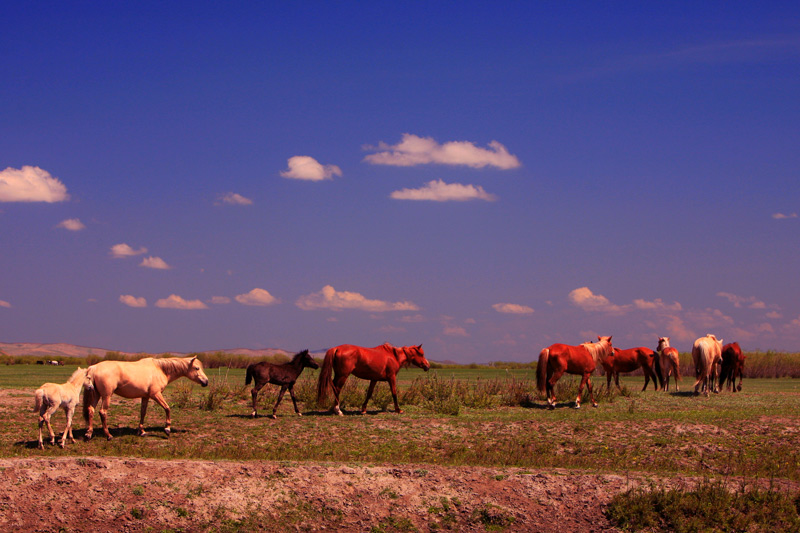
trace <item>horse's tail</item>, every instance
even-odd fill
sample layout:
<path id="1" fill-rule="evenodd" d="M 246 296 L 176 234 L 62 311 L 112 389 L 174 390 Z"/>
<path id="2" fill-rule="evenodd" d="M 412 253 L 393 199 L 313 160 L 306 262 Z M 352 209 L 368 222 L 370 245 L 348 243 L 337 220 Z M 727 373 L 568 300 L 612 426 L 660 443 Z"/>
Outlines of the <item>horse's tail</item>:
<path id="1" fill-rule="evenodd" d="M 249 385 L 252 382 L 253 378 L 253 369 L 252 371 L 253 364 L 249 365 L 246 370 L 246 378 L 245 385 Z"/>
<path id="2" fill-rule="evenodd" d="M 540 392 L 543 393 L 546 391 L 547 368 L 549 356 L 549 348 L 545 348 L 540 352 L 537 367 L 537 387 Z"/>
<path id="3" fill-rule="evenodd" d="M 35 393 L 35 405 L 33 411 L 38 413 L 41 409 L 43 404 L 43 400 L 44 392 L 42 389 L 38 389 Z"/>
<path id="4" fill-rule="evenodd" d="M 88 368 L 84 382 L 84 386 L 82 407 L 83 417 L 87 424 L 90 422 L 90 416 L 89 409 L 90 405 L 96 405 L 95 396 L 97 393 L 95 389 L 93 378 L 93 367 Z"/>
<path id="5" fill-rule="evenodd" d="M 676 381 L 681 379 L 680 370 L 680 359 L 676 349 L 676 352 L 674 353 L 674 357 L 671 358 L 672 364 L 674 368 L 675 377 Z"/>
<path id="6" fill-rule="evenodd" d="M 332 373 L 333 361 L 337 353 L 336 349 L 329 349 L 326 353 L 321 369 L 318 381 L 317 400 L 318 405 L 326 401 L 331 388 L 333 384 L 332 377 Z"/>

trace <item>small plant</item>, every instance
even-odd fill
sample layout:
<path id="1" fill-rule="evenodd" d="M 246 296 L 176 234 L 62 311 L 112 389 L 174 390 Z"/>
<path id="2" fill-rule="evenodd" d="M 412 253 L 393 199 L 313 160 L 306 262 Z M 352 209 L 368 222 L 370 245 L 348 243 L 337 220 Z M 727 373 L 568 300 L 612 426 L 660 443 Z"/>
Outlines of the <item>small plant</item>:
<path id="1" fill-rule="evenodd" d="M 134 485 L 132 489 L 132 493 L 137 496 L 141 496 L 144 495 L 144 487 L 141 485 Z"/>

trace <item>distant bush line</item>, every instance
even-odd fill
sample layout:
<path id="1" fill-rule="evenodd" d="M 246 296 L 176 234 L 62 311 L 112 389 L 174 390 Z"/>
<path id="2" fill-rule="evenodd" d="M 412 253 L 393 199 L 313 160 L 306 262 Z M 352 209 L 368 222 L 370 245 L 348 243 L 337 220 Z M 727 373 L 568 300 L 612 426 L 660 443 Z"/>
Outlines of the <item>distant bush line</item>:
<path id="1" fill-rule="evenodd" d="M 800 353 L 779 352 L 770 350 L 765 352 L 745 352 L 746 358 L 744 373 L 744 378 L 800 378 Z M 46 356 L 25 355 L 15 356 L 0 354 L 0 364 L 10 365 L 15 364 L 36 364 L 41 361 L 57 361 L 67 364 L 74 364 L 86 366 L 105 360 L 135 361 L 147 357 L 169 357 L 169 354 L 123 354 L 109 350 L 104 356 L 92 354 L 86 357 Z M 246 368 L 249 364 L 260 361 L 268 361 L 274 363 L 281 363 L 289 361 L 289 356 L 279 355 L 258 357 L 220 352 L 211 353 L 193 353 L 188 356 L 198 356 L 206 368 Z M 536 367 L 536 360 L 527 363 L 498 361 L 486 364 L 459 364 L 431 362 L 431 369 L 481 368 L 520 369 L 530 368 L 533 372 Z M 690 353 L 680 353 L 681 372 L 682 376 L 693 376 L 694 367 Z M 637 370 L 630 375 L 642 375 L 641 370 Z M 598 367 L 597 374 L 602 374 L 602 368 Z"/>

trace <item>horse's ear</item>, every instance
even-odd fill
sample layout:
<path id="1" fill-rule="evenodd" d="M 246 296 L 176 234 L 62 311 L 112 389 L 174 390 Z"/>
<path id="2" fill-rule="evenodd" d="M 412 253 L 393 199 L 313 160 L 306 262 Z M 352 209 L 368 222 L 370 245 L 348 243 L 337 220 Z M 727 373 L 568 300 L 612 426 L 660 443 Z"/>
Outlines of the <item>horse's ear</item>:
<path id="1" fill-rule="evenodd" d="M 421 344 L 417 346 L 418 350 L 420 350 L 421 352 L 422 348 L 422 344 Z"/>

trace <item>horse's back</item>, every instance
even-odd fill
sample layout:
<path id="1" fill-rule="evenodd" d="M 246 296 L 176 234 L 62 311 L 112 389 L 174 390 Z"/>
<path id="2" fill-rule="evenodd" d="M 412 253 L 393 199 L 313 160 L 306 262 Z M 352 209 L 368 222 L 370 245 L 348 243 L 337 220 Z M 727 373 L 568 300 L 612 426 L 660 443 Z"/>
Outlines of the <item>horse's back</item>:
<path id="1" fill-rule="evenodd" d="M 107 396 L 113 393 L 128 398 L 138 398 L 148 394 L 155 381 L 166 385 L 166 376 L 154 362 L 152 358 L 145 358 L 137 361 L 102 361 L 91 366 L 89 370 L 93 386 L 101 396 Z"/>

